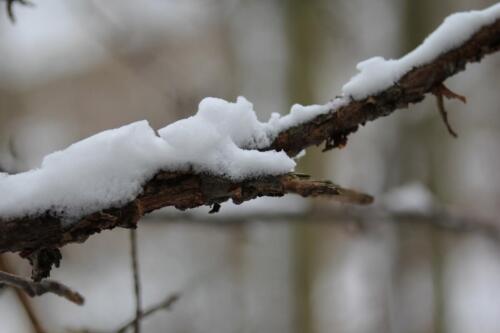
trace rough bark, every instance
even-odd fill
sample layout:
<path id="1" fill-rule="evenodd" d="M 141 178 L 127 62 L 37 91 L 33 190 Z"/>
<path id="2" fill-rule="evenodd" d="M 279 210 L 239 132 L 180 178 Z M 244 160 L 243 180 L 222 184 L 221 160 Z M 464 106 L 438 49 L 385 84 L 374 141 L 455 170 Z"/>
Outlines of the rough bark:
<path id="1" fill-rule="evenodd" d="M 112 208 L 89 215 L 76 222 L 69 223 L 49 213 L 41 216 L 3 221 L 0 220 L 0 252 L 15 252 L 20 251 L 22 256 L 38 258 L 37 262 L 47 262 L 42 258 L 55 257 L 51 251 L 41 251 L 41 249 L 56 249 L 68 243 L 75 242 L 83 242 L 91 235 L 100 231 L 117 227 L 135 228 L 140 218 L 151 211 L 167 206 L 173 206 L 182 210 L 203 205 L 217 205 L 229 199 L 238 204 L 262 196 L 282 196 L 287 193 L 295 193 L 305 197 L 318 196 L 327 196 L 339 201 L 366 204 L 372 201 L 371 196 L 342 188 L 328 181 L 314 181 L 303 175 L 291 174 L 280 176 L 271 176 L 248 180 L 239 183 L 230 181 L 224 178 L 207 175 L 195 175 L 187 173 L 160 172 L 144 186 L 144 192 L 133 201 L 122 207 Z"/>

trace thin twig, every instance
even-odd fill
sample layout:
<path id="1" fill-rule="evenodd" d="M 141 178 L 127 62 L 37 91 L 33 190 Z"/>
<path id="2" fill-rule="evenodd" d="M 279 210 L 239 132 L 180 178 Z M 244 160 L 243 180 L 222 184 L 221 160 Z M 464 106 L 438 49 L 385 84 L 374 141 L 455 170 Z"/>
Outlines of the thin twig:
<path id="1" fill-rule="evenodd" d="M 170 310 L 173 305 L 179 300 L 181 294 L 175 293 L 168 296 L 164 300 L 157 304 L 150 307 L 143 312 L 142 312 L 140 316 L 133 319 L 125 324 L 117 330 L 117 333 L 124 333 L 128 329 L 136 324 L 136 322 L 140 321 L 161 310 Z"/>
<path id="2" fill-rule="evenodd" d="M 443 95 L 439 94 L 435 94 L 437 103 L 437 107 L 440 115 L 450 135 L 451 135 L 456 138 L 458 137 L 458 134 L 454 131 L 449 122 L 447 112 L 444 106 L 444 102 Z"/>
<path id="3" fill-rule="evenodd" d="M 140 318 L 142 317 L 141 287 L 140 282 L 140 275 L 138 261 L 137 237 L 137 233 L 136 229 L 131 229 L 129 233 L 130 237 L 131 251 L 131 260 L 134 285 L 135 306 L 135 310 L 134 331 L 136 333 L 140 333 L 141 329 L 141 322 Z"/>
<path id="4" fill-rule="evenodd" d="M 34 5 L 30 2 L 25 0 L 4 0 L 6 3 L 6 8 L 8 16 L 11 22 L 14 23 L 16 22 L 16 19 L 13 11 L 13 7 L 14 3 L 18 3 L 21 5 L 26 6 L 30 6 Z"/>
<path id="5" fill-rule="evenodd" d="M 443 83 L 442 83 L 435 89 L 439 90 L 440 94 L 441 94 L 448 99 L 457 99 L 463 103 L 465 104 L 467 103 L 467 99 L 466 96 L 458 94 L 452 91 Z"/>
<path id="6" fill-rule="evenodd" d="M 14 291 L 26 314 L 27 315 L 35 333 L 45 333 L 47 332 L 43 327 L 40 320 L 38 318 L 32 305 L 30 301 L 24 292 L 17 288 L 13 288 Z M 12 273 L 12 270 L 8 266 L 5 260 L 1 254 L 0 256 L 0 270 L 8 273 Z"/>
<path id="7" fill-rule="evenodd" d="M 34 282 L 25 278 L 9 273 L 0 271 L 0 282 L 5 284 L 22 290 L 31 297 L 40 296 L 47 293 L 51 293 L 63 297 L 72 302 L 78 305 L 83 305 L 84 299 L 82 295 L 66 286 L 56 281 L 50 280 L 44 280 L 40 282 Z"/>
<path id="8" fill-rule="evenodd" d="M 457 99 L 464 103 L 465 105 L 466 101 L 466 97 L 455 93 L 448 88 L 442 83 L 435 88 L 434 88 L 432 92 L 436 98 L 438 110 L 441 116 L 443 121 L 447 128 L 449 133 L 454 137 L 457 138 L 458 136 L 451 126 L 449 122 L 447 112 L 444 105 L 444 96 L 448 99 Z"/>

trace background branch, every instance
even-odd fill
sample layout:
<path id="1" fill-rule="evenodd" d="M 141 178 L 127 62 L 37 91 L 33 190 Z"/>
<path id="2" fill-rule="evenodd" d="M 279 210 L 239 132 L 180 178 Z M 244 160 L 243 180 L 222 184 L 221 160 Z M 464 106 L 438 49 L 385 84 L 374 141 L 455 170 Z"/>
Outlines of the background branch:
<path id="1" fill-rule="evenodd" d="M 17 288 L 13 288 L 17 297 L 23 308 L 32 326 L 35 333 L 44 333 L 47 331 L 43 327 L 40 320 L 36 314 L 32 304 L 30 300 L 27 296 L 21 289 Z M 0 255 L 0 272 L 2 271 L 8 273 L 13 273 L 12 269 L 8 265 L 3 255 Z"/>
<path id="2" fill-rule="evenodd" d="M 20 289 L 32 297 L 43 295 L 47 293 L 51 293 L 67 299 L 68 300 L 78 305 L 83 305 L 85 299 L 79 293 L 56 281 L 50 280 L 46 280 L 39 282 L 34 282 L 19 276 L 9 273 L 0 271 L 0 283 Z"/>
<path id="3" fill-rule="evenodd" d="M 130 237 L 131 253 L 131 265 L 133 278 L 134 290 L 135 306 L 135 310 L 134 333 L 140 333 L 141 329 L 141 321 L 140 319 L 142 315 L 141 293 L 140 276 L 138 262 L 139 261 L 138 257 L 137 234 L 137 230 L 132 228 L 129 232 Z"/>
<path id="4" fill-rule="evenodd" d="M 167 223 L 197 224 L 210 225 L 214 227 L 226 227 L 237 226 L 243 223 L 259 222 L 270 223 L 308 223 L 333 224 L 357 224 L 361 226 L 365 223 L 390 223 L 394 222 L 408 224 L 426 224 L 439 229 L 460 233 L 464 233 L 472 231 L 482 233 L 490 237 L 500 237 L 500 225 L 494 218 L 482 217 L 447 207 L 438 207 L 425 211 L 417 210 L 395 211 L 386 208 L 381 205 L 377 205 L 366 207 L 346 207 L 338 205 L 316 203 L 301 212 L 294 212 L 290 213 L 284 212 L 274 213 L 257 212 L 244 214 L 226 215 L 222 214 L 213 218 L 196 214 L 183 214 L 168 210 L 161 210 L 145 217 L 144 222 L 153 223 L 160 221 Z"/>
<path id="5" fill-rule="evenodd" d="M 170 295 L 160 302 L 148 308 L 137 317 L 130 321 L 125 324 L 117 330 L 117 333 L 124 333 L 128 329 L 134 326 L 139 322 L 144 319 L 161 310 L 167 311 L 171 309 L 174 304 L 179 300 L 180 296 L 178 293 Z"/>

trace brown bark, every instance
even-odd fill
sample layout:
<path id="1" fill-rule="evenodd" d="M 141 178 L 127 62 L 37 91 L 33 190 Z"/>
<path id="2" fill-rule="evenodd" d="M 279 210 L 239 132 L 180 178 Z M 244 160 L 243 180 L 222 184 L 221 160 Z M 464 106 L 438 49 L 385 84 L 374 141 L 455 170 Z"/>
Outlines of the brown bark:
<path id="1" fill-rule="evenodd" d="M 315 181 L 301 175 L 291 174 L 280 176 L 272 176 L 238 182 L 233 182 L 223 178 L 206 175 L 196 175 L 185 173 L 160 172 L 144 186 L 143 193 L 133 201 L 122 207 L 112 208 L 89 215 L 76 222 L 70 223 L 48 213 L 42 216 L 0 221 L 0 252 L 13 252 L 22 251 L 23 256 L 31 256 L 40 249 L 55 249 L 71 242 L 83 242 L 91 235 L 100 231 L 117 227 L 135 228 L 138 221 L 143 215 L 160 208 L 168 206 L 173 206 L 182 210 L 203 205 L 216 205 L 229 199 L 238 204 L 262 196 L 282 196 L 287 193 L 295 193 L 306 197 L 315 196 L 327 196 L 340 201 L 364 204 L 372 202 L 371 196 L 344 189 L 328 181 Z"/>

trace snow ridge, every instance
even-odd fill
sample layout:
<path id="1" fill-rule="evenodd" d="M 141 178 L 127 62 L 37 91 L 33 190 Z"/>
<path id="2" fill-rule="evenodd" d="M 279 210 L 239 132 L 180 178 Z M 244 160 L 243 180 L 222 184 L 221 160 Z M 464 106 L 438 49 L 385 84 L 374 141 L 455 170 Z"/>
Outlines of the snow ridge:
<path id="1" fill-rule="evenodd" d="M 407 73 L 414 68 L 430 62 L 442 54 L 458 46 L 467 40 L 484 26 L 492 23 L 500 18 L 500 2 L 484 10 L 463 12 L 453 14 L 447 17 L 439 27 L 425 39 L 423 43 L 414 50 L 403 57 L 399 59 L 391 59 L 387 60 L 382 57 L 373 57 L 358 63 L 356 67 L 359 72 L 346 83 L 342 89 L 343 95 L 358 100 L 378 93 L 390 87 Z"/>

